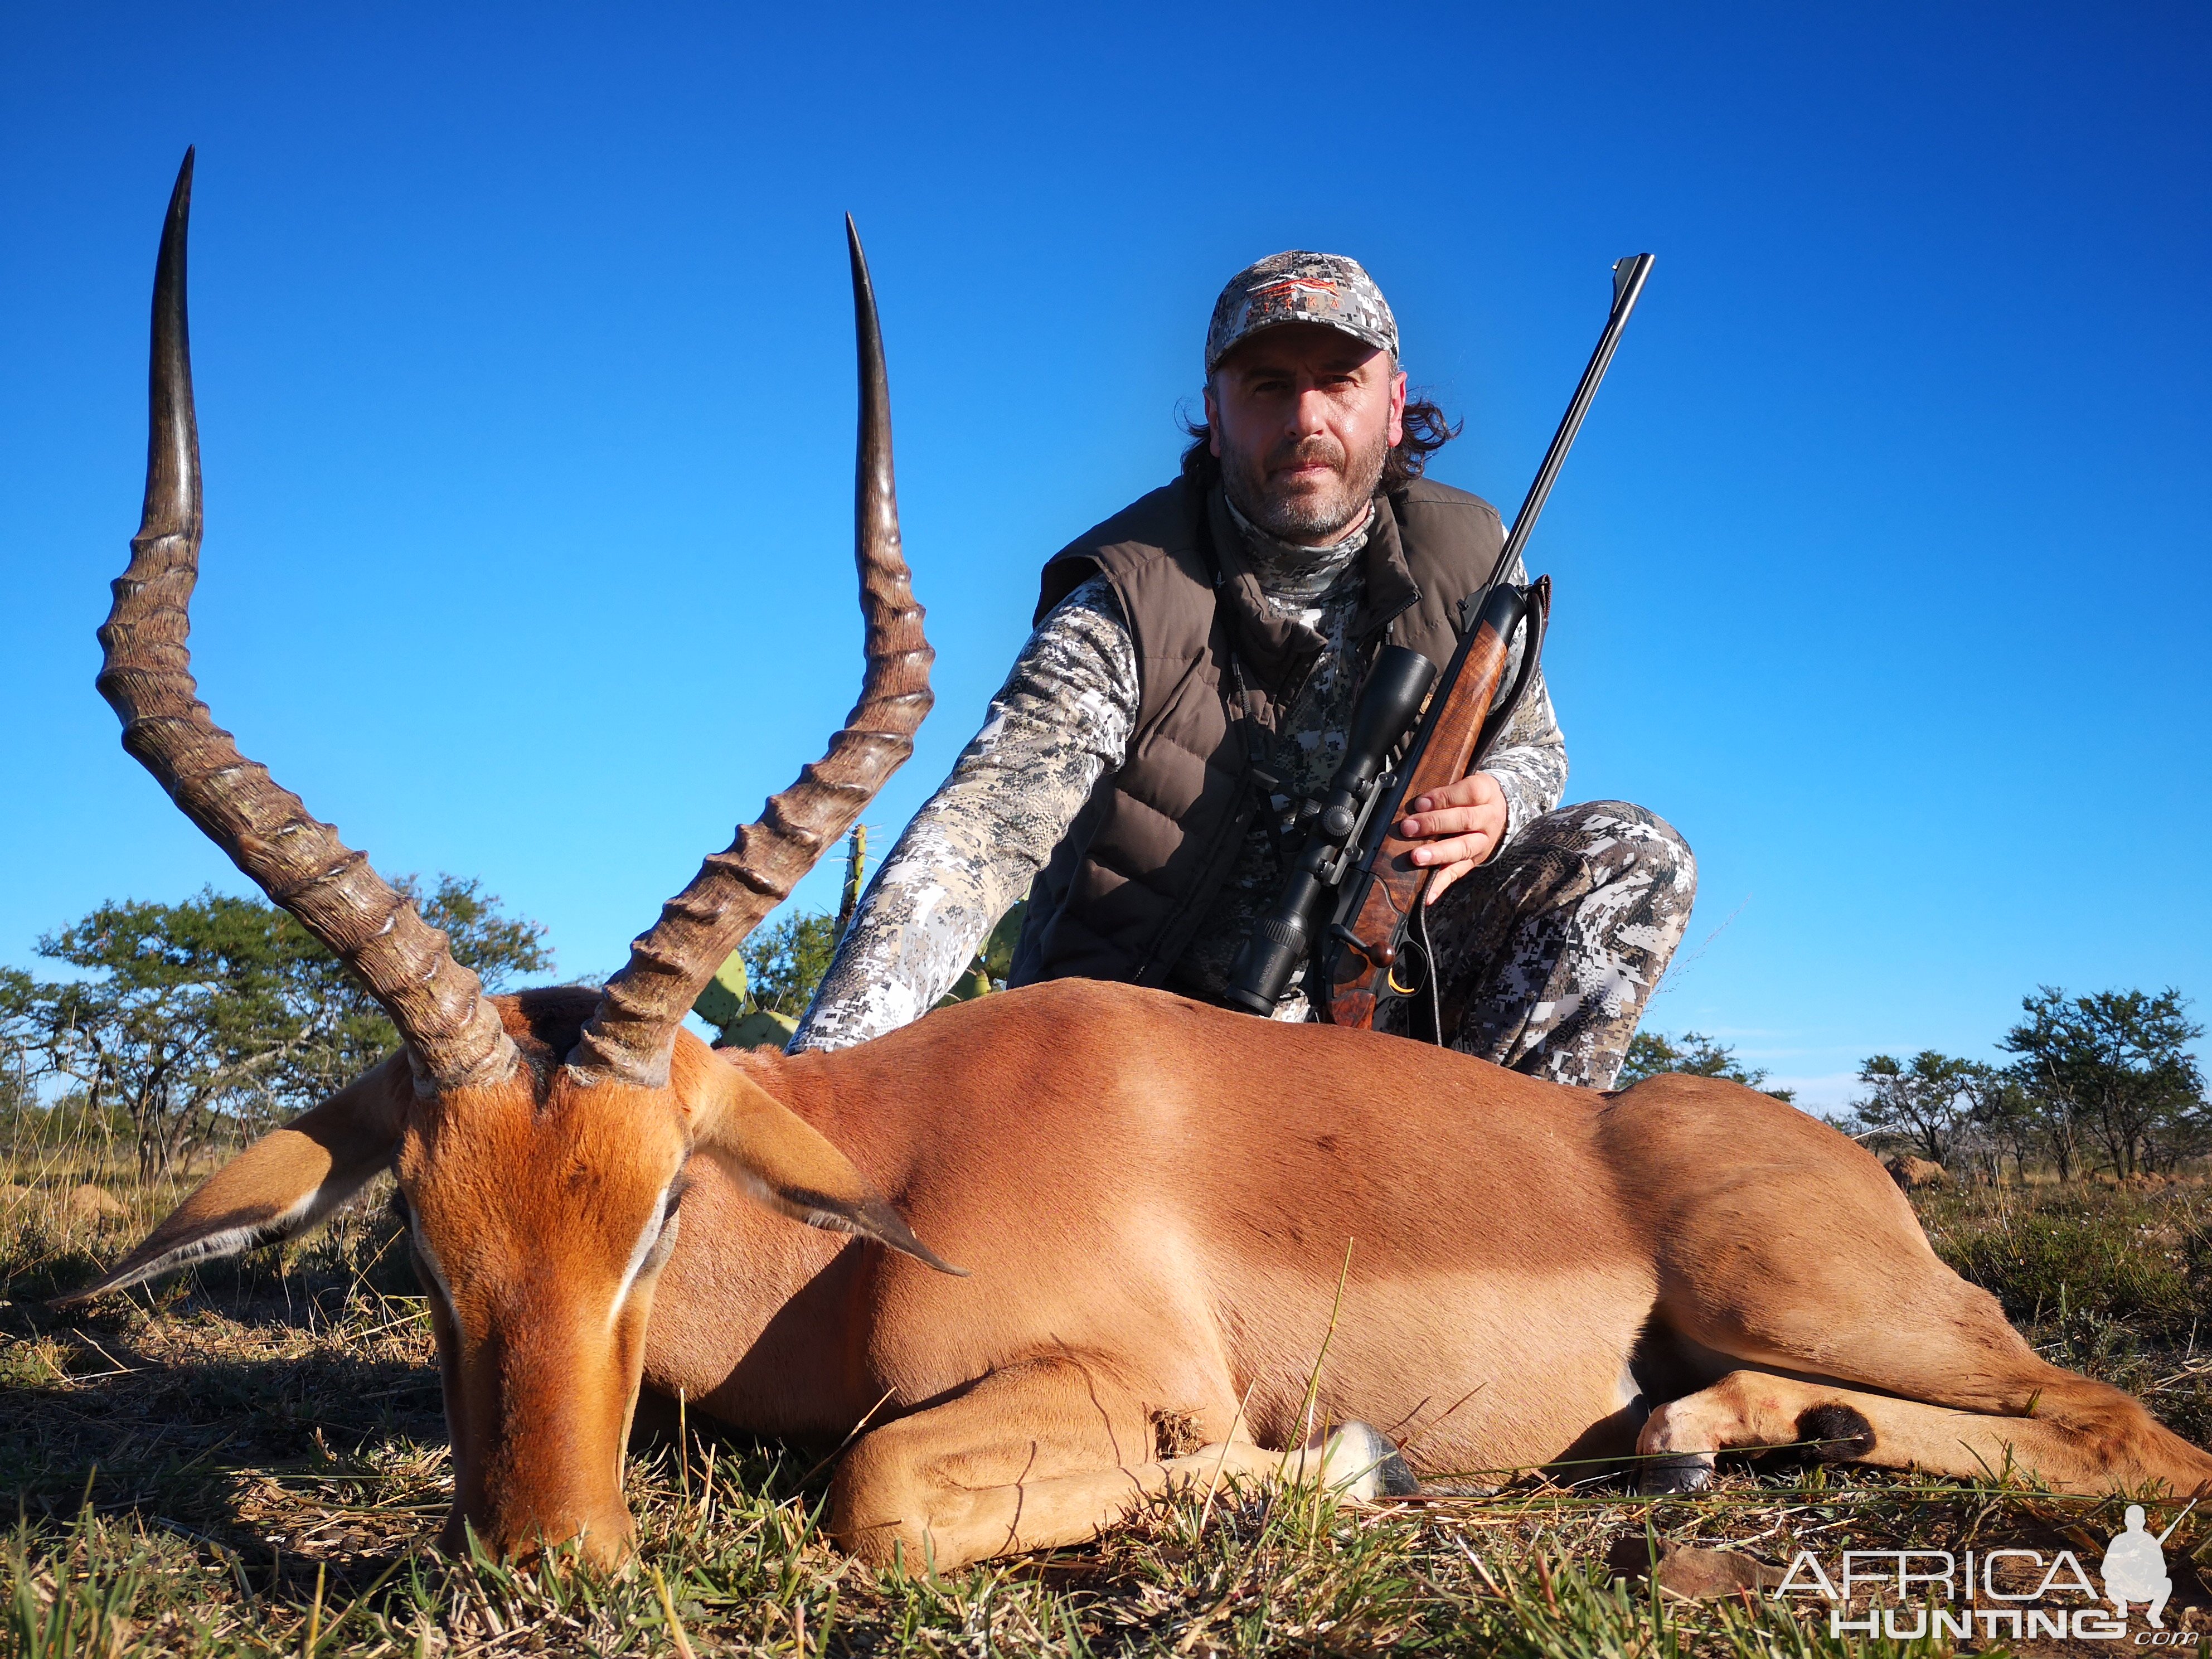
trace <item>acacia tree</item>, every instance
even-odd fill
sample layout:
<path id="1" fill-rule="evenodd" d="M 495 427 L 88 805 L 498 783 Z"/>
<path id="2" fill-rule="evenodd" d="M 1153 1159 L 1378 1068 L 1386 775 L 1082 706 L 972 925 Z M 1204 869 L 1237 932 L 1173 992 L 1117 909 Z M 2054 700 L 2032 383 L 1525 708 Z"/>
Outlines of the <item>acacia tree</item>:
<path id="1" fill-rule="evenodd" d="M 0 965 L 0 1109 L 4 1111 L 12 1127 L 33 1100 L 32 1073 L 38 1050 L 35 1029 L 27 1017 L 33 982 L 25 971 Z"/>
<path id="2" fill-rule="evenodd" d="M 40 1032 L 48 1066 L 78 1086 L 92 1119 L 119 1109 L 135 1133 L 142 1177 L 171 1168 L 206 1121 L 279 1054 L 292 1034 L 283 1031 L 271 931 L 252 902 L 209 892 L 179 905 L 112 902 L 39 943 L 40 955 L 78 969 L 82 978 L 33 986 L 28 1013 Z"/>
<path id="3" fill-rule="evenodd" d="M 1924 1049 L 1906 1062 L 1886 1054 L 1875 1054 L 1863 1063 L 1857 1077 L 1868 1093 L 1851 1103 L 1854 1125 L 1859 1133 L 1887 1134 L 1908 1140 L 1931 1161 L 1948 1166 L 1971 1131 L 1982 1068 L 1976 1063 Z"/>
<path id="4" fill-rule="evenodd" d="M 2020 1071 L 2045 1100 L 2054 1124 L 2077 1136 L 2085 1129 L 2102 1147 L 2116 1174 L 2124 1177 L 2148 1165 L 2166 1167 L 2207 1144 L 2209 1123 L 2203 1073 L 2186 1046 L 2203 1034 L 2203 1027 L 2187 1018 L 2188 1000 L 2172 987 L 2155 995 L 2136 990 L 2069 997 L 2057 988 L 2045 987 L 2021 1003 L 2027 1018 L 2010 1030 L 2002 1046 L 2021 1057 Z"/>
<path id="5" fill-rule="evenodd" d="M 0 983 L 0 1032 L 38 1054 L 40 1072 L 72 1085 L 91 1120 L 118 1113 L 131 1125 L 142 1177 L 168 1170 L 227 1122 L 252 1129 L 323 1097 L 398 1047 L 398 1034 L 372 1000 L 289 915 L 261 901 L 205 891 L 181 903 L 111 902 L 39 943 L 40 954 L 77 970 L 77 977 L 47 983 L 12 969 Z M 476 882 L 443 877 L 422 908 L 427 918 L 452 934 L 456 959 L 477 969 L 491 989 L 552 965 L 538 924 L 504 916 Z"/>
<path id="6" fill-rule="evenodd" d="M 1984 1160 L 1991 1185 L 2000 1182 L 2004 1156 L 2010 1154 L 2019 1179 L 2025 1183 L 2029 1158 L 2048 1150 L 2064 1170 L 2071 1168 L 2071 1143 L 2061 1146 L 2063 1136 L 2054 1136 L 2050 1102 L 2035 1090 L 2033 1079 L 2018 1066 L 2001 1067 L 1974 1061 L 1966 1085 L 1977 1151 Z"/>

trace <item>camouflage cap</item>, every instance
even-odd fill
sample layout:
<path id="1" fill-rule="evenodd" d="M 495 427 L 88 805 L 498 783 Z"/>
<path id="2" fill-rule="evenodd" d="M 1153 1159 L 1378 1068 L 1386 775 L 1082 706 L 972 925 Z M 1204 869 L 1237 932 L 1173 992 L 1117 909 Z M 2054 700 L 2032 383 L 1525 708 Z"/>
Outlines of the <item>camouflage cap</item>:
<path id="1" fill-rule="evenodd" d="M 1360 264 L 1347 257 L 1307 251 L 1288 251 L 1259 260 L 1231 278 L 1217 301 L 1206 337 L 1205 362 L 1209 375 L 1224 356 L 1249 335 L 1284 323 L 1310 323 L 1329 326 L 1398 357 L 1398 334 L 1393 313 L 1376 285 Z"/>

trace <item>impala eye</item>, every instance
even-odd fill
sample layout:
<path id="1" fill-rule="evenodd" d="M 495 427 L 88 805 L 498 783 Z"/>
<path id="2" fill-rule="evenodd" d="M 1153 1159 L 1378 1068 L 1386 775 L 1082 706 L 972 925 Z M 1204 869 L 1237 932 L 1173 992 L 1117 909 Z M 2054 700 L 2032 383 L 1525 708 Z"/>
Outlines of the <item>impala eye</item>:
<path id="1" fill-rule="evenodd" d="M 641 1234 L 615 1298 L 614 1311 L 617 1317 L 634 1285 L 657 1273 L 675 1246 L 678 1232 L 679 1208 L 682 1198 L 690 1184 L 689 1176 L 680 1168 L 662 1197 L 659 1210 Z"/>
<path id="2" fill-rule="evenodd" d="M 674 1219 L 684 1198 L 692 1185 L 692 1178 L 687 1168 L 679 1171 L 669 1188 L 662 1207 L 661 1220 L 664 1226 Z"/>
<path id="3" fill-rule="evenodd" d="M 665 1206 L 656 1235 L 640 1272 L 648 1274 L 658 1271 L 673 1248 L 678 1234 L 680 1219 L 676 1198 L 672 1195 Z"/>

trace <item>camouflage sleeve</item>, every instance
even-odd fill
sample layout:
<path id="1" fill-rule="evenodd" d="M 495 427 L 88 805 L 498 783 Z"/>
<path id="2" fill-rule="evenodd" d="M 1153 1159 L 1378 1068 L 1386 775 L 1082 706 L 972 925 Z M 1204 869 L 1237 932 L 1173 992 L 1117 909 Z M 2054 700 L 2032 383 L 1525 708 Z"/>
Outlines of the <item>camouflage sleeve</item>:
<path id="1" fill-rule="evenodd" d="M 1500 847 L 1510 844 L 1532 820 L 1556 809 L 1565 793 L 1569 759 L 1540 664 L 1520 704 L 1482 769 L 1498 780 L 1508 805 L 1508 823 Z M 1519 670 L 1522 641 L 1516 638 L 1504 684 L 1509 688 Z M 1528 580 L 1525 568 L 1517 560 L 1509 580 L 1523 584 Z"/>
<path id="2" fill-rule="evenodd" d="M 1510 844 L 1531 821 L 1556 808 L 1563 796 L 1569 767 L 1565 744 L 1540 666 L 1522 702 L 1482 769 L 1498 781 L 1508 805 L 1508 822 L 1502 845 Z"/>
<path id="3" fill-rule="evenodd" d="M 847 1047 L 908 1023 L 930 1009 L 963 970 L 998 918 L 1024 894 L 1105 772 L 1121 764 L 1139 702 L 1135 649 L 1117 599 L 1103 576 L 1080 585 L 1038 625 L 945 781 L 909 823 L 865 894 L 852 925 L 790 1045 L 792 1051 Z"/>

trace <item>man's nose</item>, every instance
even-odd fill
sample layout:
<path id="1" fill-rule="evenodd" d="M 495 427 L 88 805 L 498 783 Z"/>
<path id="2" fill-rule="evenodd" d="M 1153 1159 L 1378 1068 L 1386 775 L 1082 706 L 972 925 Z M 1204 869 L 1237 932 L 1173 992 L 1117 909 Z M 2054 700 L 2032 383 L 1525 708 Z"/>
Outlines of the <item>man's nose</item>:
<path id="1" fill-rule="evenodd" d="M 1310 382 L 1299 386 L 1293 398 L 1289 422 L 1290 428 L 1302 437 L 1321 434 L 1327 429 L 1328 399 L 1318 386 Z"/>

